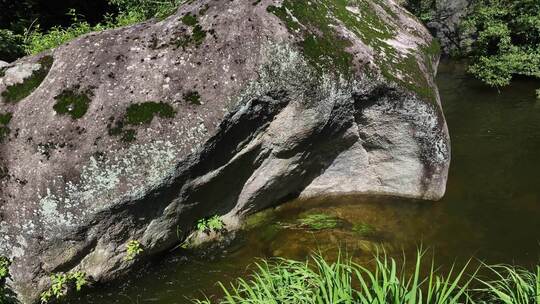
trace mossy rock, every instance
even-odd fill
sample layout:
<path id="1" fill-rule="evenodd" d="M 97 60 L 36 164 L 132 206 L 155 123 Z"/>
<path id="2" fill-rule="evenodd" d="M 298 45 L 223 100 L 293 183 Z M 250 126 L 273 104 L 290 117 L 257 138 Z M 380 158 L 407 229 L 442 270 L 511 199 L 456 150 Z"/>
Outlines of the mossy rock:
<path id="1" fill-rule="evenodd" d="M 7 87 L 1 94 L 5 102 L 10 103 L 16 103 L 27 97 L 40 85 L 47 75 L 53 63 L 53 58 L 50 56 L 44 56 L 38 61 L 41 66 L 38 70 L 33 72 L 32 75 L 24 79 L 22 83 L 18 83 Z"/>

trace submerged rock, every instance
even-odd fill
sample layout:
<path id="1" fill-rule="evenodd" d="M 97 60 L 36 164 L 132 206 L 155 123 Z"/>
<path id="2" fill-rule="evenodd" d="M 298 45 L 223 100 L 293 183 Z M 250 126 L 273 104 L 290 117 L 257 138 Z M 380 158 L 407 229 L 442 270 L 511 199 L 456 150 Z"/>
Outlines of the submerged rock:
<path id="1" fill-rule="evenodd" d="M 24 303 L 32 303 L 50 284 L 51 273 L 81 271 L 94 281 L 108 281 L 127 271 L 136 262 L 176 246 L 192 232 L 198 219 L 218 214 L 230 229 L 246 215 L 297 196 L 306 197 L 341 194 L 387 195 L 436 200 L 444 194 L 450 157 L 449 138 L 434 79 L 439 53 L 425 27 L 393 1 L 277 0 L 247 1 L 219 1 L 199 0 L 183 5 L 176 14 L 162 21 L 151 21 L 128 27 L 86 35 L 47 53 L 21 59 L 3 68 L 0 80 L 0 115 L 6 115 L 2 122 L 0 157 L 0 254 L 13 258 L 11 285 Z M 137 258 L 126 259 L 128 244 L 137 244 Z"/>

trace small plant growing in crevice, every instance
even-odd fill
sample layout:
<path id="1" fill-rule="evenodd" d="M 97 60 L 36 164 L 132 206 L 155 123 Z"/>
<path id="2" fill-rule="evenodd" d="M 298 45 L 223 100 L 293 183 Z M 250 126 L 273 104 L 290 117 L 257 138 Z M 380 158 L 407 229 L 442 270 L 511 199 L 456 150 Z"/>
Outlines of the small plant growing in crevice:
<path id="1" fill-rule="evenodd" d="M 78 272 L 60 273 L 55 273 L 51 275 L 51 287 L 47 290 L 42 293 L 40 298 L 42 303 L 48 303 L 54 299 L 58 300 L 64 298 L 68 293 L 70 289 L 74 289 L 79 292 L 87 283 L 86 274 L 85 272 L 77 271 Z"/>
<path id="2" fill-rule="evenodd" d="M 224 230 L 225 229 L 225 225 L 223 221 L 218 215 L 215 215 L 209 218 L 205 218 L 198 220 L 196 228 L 197 228 L 197 231 L 202 232 L 208 234 L 213 231 L 214 232 L 220 232 Z"/>
<path id="3" fill-rule="evenodd" d="M 53 107 L 55 111 L 59 114 L 69 115 L 73 119 L 78 119 L 83 117 L 86 113 L 89 107 L 91 92 L 87 91 L 79 93 L 77 89 L 65 89 L 58 95 L 54 99 L 58 101 Z"/>
<path id="4" fill-rule="evenodd" d="M 127 243 L 126 248 L 126 253 L 125 260 L 128 261 L 133 260 L 133 259 L 144 251 L 139 241 L 135 240 L 131 240 Z"/>
<path id="5" fill-rule="evenodd" d="M 47 75 L 53 63 L 53 58 L 50 56 L 44 56 L 39 60 L 40 68 L 36 71 L 35 71 L 21 83 L 14 84 L 6 88 L 6 89 L 1 95 L 4 101 L 10 103 L 16 103 L 27 97 L 40 85 Z"/>

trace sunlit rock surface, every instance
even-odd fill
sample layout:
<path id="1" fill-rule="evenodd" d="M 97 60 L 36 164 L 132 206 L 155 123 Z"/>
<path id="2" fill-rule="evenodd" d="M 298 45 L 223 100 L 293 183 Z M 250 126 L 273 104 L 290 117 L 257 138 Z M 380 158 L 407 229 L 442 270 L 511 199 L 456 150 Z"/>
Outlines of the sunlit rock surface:
<path id="1" fill-rule="evenodd" d="M 86 35 L 52 51 L 22 59 L 0 69 L 0 213 L 0 253 L 13 259 L 11 284 L 24 303 L 32 303 L 49 284 L 50 273 L 84 270 L 91 280 L 108 281 L 129 269 L 135 263 L 177 245 L 191 232 L 198 218 L 221 214 L 230 228 L 245 215 L 292 198 L 342 194 L 386 195 L 435 200 L 444 194 L 450 156 L 449 139 L 434 79 L 439 54 L 430 34 L 416 19 L 392 1 L 356 0 L 352 1 L 316 0 L 211 1 L 199 0 L 183 5 L 176 14 L 162 21 L 151 21 L 124 28 Z M 134 260 L 125 259 L 128 241 L 137 239 L 145 250 Z"/>

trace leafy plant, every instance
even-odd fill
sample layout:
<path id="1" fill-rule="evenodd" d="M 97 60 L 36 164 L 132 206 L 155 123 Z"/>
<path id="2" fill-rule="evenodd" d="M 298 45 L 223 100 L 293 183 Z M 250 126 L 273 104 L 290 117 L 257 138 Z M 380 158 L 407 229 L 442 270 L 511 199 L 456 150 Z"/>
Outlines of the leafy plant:
<path id="1" fill-rule="evenodd" d="M 139 241 L 135 240 L 131 240 L 127 243 L 126 248 L 126 254 L 125 259 L 126 261 L 133 260 L 133 259 L 144 251 Z"/>
<path id="2" fill-rule="evenodd" d="M 209 218 L 198 219 L 196 227 L 197 231 L 207 233 L 207 234 L 211 232 L 211 231 L 218 232 L 222 231 L 225 227 L 225 225 L 223 221 L 218 215 L 214 215 L 215 216 L 213 216 Z"/>
<path id="3" fill-rule="evenodd" d="M 61 299 L 65 297 L 68 293 L 71 288 L 75 288 L 76 291 L 80 291 L 83 286 L 87 285 L 86 273 L 79 271 L 75 272 L 65 273 L 55 273 L 51 275 L 51 287 L 47 290 L 42 293 L 40 299 L 42 303 L 49 303 L 53 299 Z"/>

